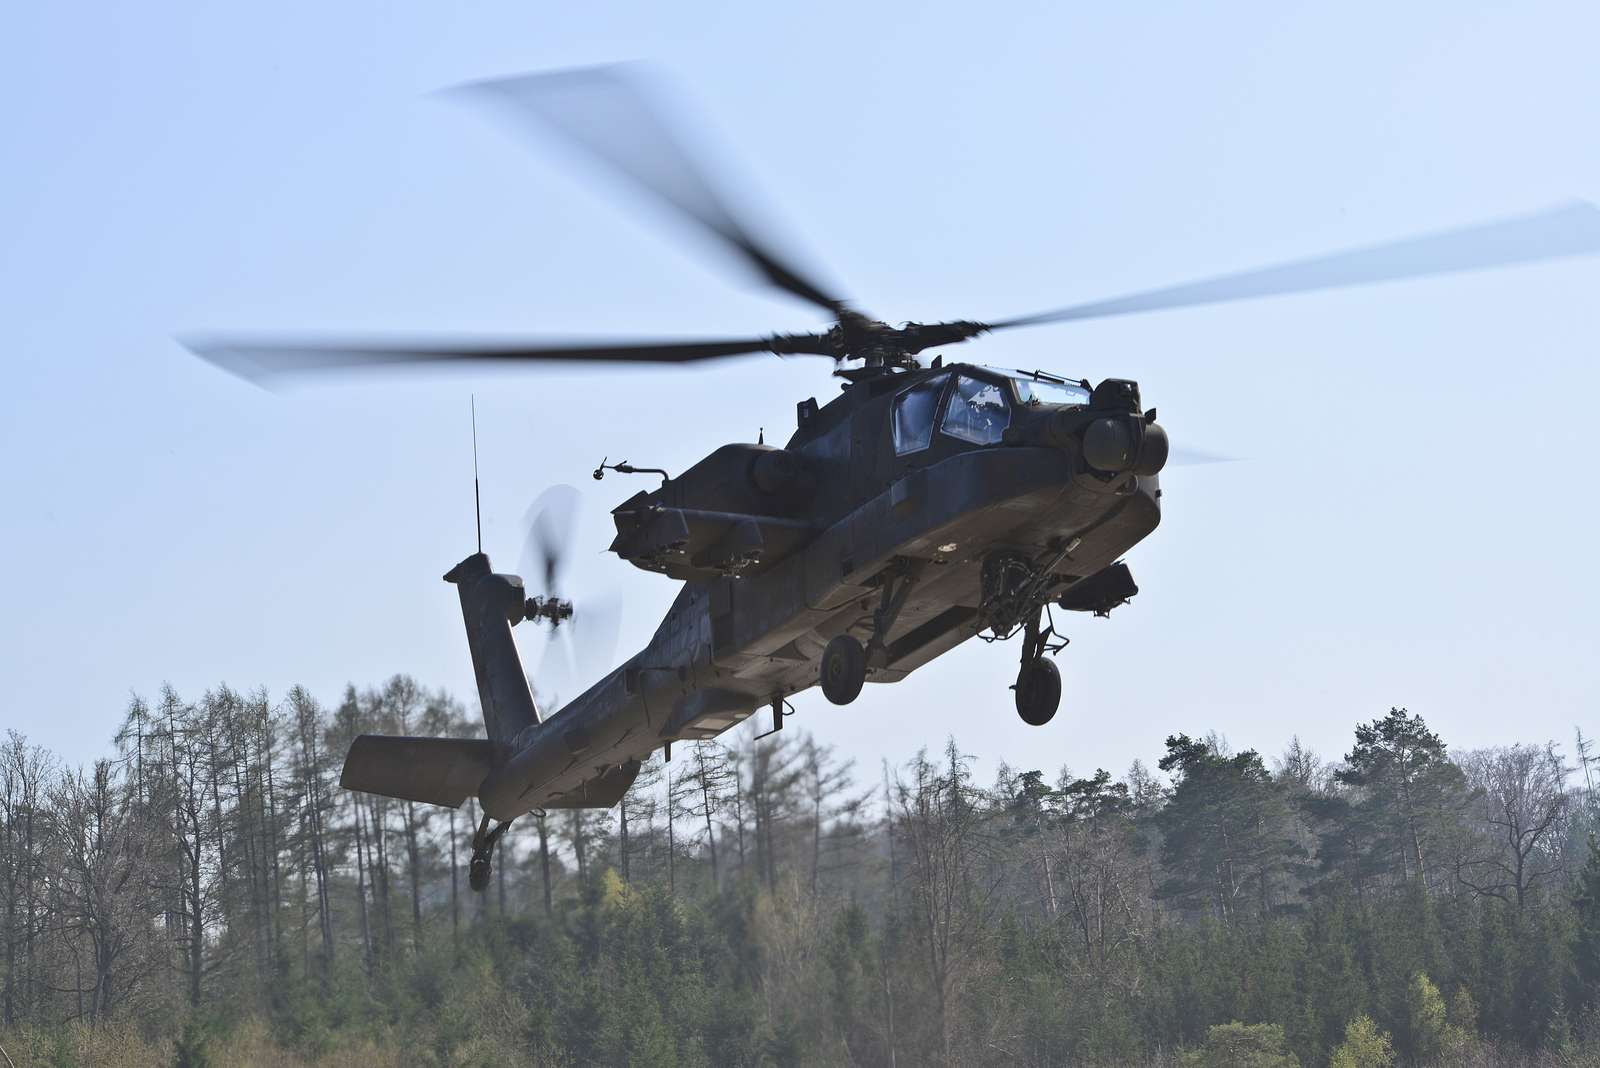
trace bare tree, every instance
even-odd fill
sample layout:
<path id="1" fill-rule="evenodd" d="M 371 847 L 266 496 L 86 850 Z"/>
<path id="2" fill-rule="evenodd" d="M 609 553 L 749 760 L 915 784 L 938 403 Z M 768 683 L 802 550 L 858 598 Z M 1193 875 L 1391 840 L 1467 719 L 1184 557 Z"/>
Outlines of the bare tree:
<path id="1" fill-rule="evenodd" d="M 90 1023 L 103 1020 L 150 970 L 150 959 L 140 959 L 152 929 L 148 922 L 155 900 L 151 827 L 139 820 L 125 803 L 112 763 L 99 760 L 88 775 L 81 771 L 61 778 L 52 791 L 51 801 L 56 817 L 52 834 L 61 859 L 60 883 L 63 892 L 55 913 L 56 927 L 66 939 L 81 939 L 88 947 L 92 978 L 86 1010 Z"/>
<path id="2" fill-rule="evenodd" d="M 664 781 L 665 791 L 664 802 L 667 820 L 667 844 L 666 851 L 669 894 L 676 894 L 676 870 L 679 851 L 676 829 L 679 815 L 684 812 L 685 803 L 692 795 L 693 785 L 684 774 L 675 774 L 670 766 L 664 769 Z"/>
<path id="3" fill-rule="evenodd" d="M 733 775 L 731 757 L 726 748 L 711 740 L 695 744 L 689 769 L 681 781 L 687 813 L 703 820 L 703 838 L 708 852 L 711 868 L 711 883 L 714 890 L 720 887 L 721 881 L 714 818 L 728 804 Z"/>
<path id="4" fill-rule="evenodd" d="M 755 859 L 758 869 L 770 892 L 776 892 L 782 826 L 792 814 L 797 800 L 794 795 L 802 773 L 793 744 L 780 733 L 763 739 L 748 738 L 738 757 L 742 770 L 742 803 L 747 800 L 753 821 Z"/>
<path id="5" fill-rule="evenodd" d="M 1333 786 L 1333 767 L 1319 755 L 1305 746 L 1296 734 L 1291 740 L 1284 752 L 1274 763 L 1274 780 L 1298 792 L 1317 794 L 1327 793 Z"/>
<path id="6" fill-rule="evenodd" d="M 571 808 L 561 811 L 560 831 L 573 855 L 580 884 L 587 882 L 591 869 L 590 860 L 593 853 L 606 839 L 610 824 L 609 810 Z"/>
<path id="7" fill-rule="evenodd" d="M 0 822 L 4 823 L 3 860 L 5 967 L 4 991 L 0 998 L 0 1019 L 8 1027 L 33 1011 L 39 979 L 37 947 L 44 919 L 41 893 L 45 870 L 44 839 L 48 824 L 46 787 L 54 773 L 54 762 L 41 748 L 29 745 L 23 736 L 11 730 L 0 753 Z"/>
<path id="8" fill-rule="evenodd" d="M 301 824 L 300 833 L 307 861 L 315 880 L 315 893 L 322 964 L 325 969 L 334 959 L 335 947 L 332 921 L 330 851 L 325 823 L 334 806 L 329 794 L 328 771 L 321 742 L 323 709 L 302 687 L 296 686 L 288 694 L 289 715 L 293 725 L 296 744 L 295 765 Z"/>
<path id="9" fill-rule="evenodd" d="M 619 823 L 618 850 L 621 875 L 625 882 L 633 878 L 632 862 L 635 849 L 634 839 L 638 837 L 637 822 L 642 816 L 645 823 L 647 845 L 656 805 L 654 794 L 661 781 L 664 766 L 653 754 L 642 766 L 636 778 L 618 805 Z"/>
<path id="10" fill-rule="evenodd" d="M 1458 866 L 1458 878 L 1474 892 L 1513 902 L 1521 908 L 1540 884 L 1563 871 L 1561 825 L 1570 807 L 1566 783 L 1568 772 L 1553 742 L 1540 746 L 1520 744 L 1474 751 L 1461 762 L 1469 783 L 1478 794 L 1479 819 L 1486 833 L 1485 849 L 1477 850 Z"/>
<path id="11" fill-rule="evenodd" d="M 809 813 L 811 830 L 809 876 L 810 893 L 814 896 L 818 893 L 824 854 L 828 846 L 837 847 L 842 844 L 830 831 L 840 830 L 834 824 L 836 816 L 857 814 L 866 798 L 848 796 L 852 784 L 853 760 L 840 761 L 829 746 L 819 744 L 808 734 L 802 744 L 801 761 L 801 787 L 804 791 Z M 851 832 L 860 830 L 851 823 Z"/>
<path id="12" fill-rule="evenodd" d="M 163 827 L 171 874 L 168 911 L 176 919 L 173 925 L 191 1006 L 201 1004 L 205 976 L 210 969 L 207 958 L 208 934 L 222 915 L 225 854 L 220 851 L 221 837 L 217 808 L 207 801 L 217 763 L 209 757 L 215 746 L 197 708 L 182 701 L 169 686 L 162 693 L 158 711 L 159 733 L 156 738 L 159 783 L 154 795 L 167 815 Z"/>
<path id="13" fill-rule="evenodd" d="M 553 910 L 552 879 L 547 815 L 542 812 L 536 815 L 539 843 L 542 886 L 543 892 L 543 910 L 547 916 L 551 915 Z"/>
<path id="14" fill-rule="evenodd" d="M 1092 778 L 1063 782 L 1055 796 L 1062 880 L 1072 922 L 1079 935 L 1086 961 L 1096 974 L 1108 975 L 1111 958 L 1143 933 L 1142 883 L 1148 881 L 1135 854 L 1131 791 L 1127 783 L 1113 782 L 1103 769 Z"/>
<path id="15" fill-rule="evenodd" d="M 913 909 L 915 937 L 922 943 L 929 983 L 934 993 L 942 1063 L 953 1063 L 953 998 L 989 918 L 990 906 L 1001 877 L 993 860 L 993 839 L 988 829 L 983 794 L 972 785 L 970 758 L 960 751 L 953 738 L 946 744 L 943 767 L 920 754 L 908 768 L 910 778 L 897 780 L 897 835 L 908 851 L 905 870 Z"/>
<path id="16" fill-rule="evenodd" d="M 420 720 L 437 721 L 441 715 L 428 715 L 429 697 L 409 675 L 394 675 L 385 685 L 379 698 L 381 722 L 390 730 L 401 735 L 412 735 Z M 413 947 L 420 945 L 422 924 L 422 881 L 424 876 L 422 852 L 422 839 L 434 809 L 405 800 L 398 805 L 402 820 L 411 903 Z"/>

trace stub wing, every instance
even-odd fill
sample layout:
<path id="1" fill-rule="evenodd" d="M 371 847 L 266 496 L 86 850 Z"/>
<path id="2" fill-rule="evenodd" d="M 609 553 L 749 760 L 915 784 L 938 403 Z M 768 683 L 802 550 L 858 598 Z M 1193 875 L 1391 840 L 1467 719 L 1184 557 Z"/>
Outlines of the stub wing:
<path id="1" fill-rule="evenodd" d="M 347 754 L 340 782 L 343 788 L 457 809 L 468 797 L 475 795 L 493 767 L 494 745 L 489 740 L 367 735 L 356 737 Z"/>

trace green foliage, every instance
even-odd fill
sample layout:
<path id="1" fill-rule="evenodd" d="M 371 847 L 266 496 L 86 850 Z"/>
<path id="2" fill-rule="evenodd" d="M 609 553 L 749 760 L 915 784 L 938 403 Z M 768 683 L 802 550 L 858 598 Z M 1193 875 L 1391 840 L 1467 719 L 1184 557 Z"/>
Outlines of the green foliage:
<path id="1" fill-rule="evenodd" d="M 1447 1022 L 1441 1046 L 1440 1061 L 1445 1064 L 1466 1064 L 1479 1051 L 1482 1044 L 1479 1037 L 1477 1009 L 1469 990 L 1464 986 L 1457 989 L 1450 999 Z"/>
<path id="2" fill-rule="evenodd" d="M 1286 1046 L 1283 1027 L 1273 1024 L 1248 1025 L 1237 1021 L 1209 1027 L 1204 1044 L 1200 1049 L 1188 1052 L 1183 1059 L 1184 1068 L 1300 1068 L 1300 1061 Z"/>
<path id="3" fill-rule="evenodd" d="M 1166 740 L 1167 753 L 1158 764 L 1161 770 L 1173 773 L 1177 781 L 1168 804 L 1155 820 L 1163 835 L 1162 852 L 1168 874 L 1162 895 L 1209 910 L 1226 921 L 1240 914 L 1266 915 L 1276 902 L 1276 881 L 1300 852 L 1289 834 L 1287 805 L 1257 752 L 1249 750 L 1231 757 L 1218 752 L 1213 745 L 1179 734 Z"/>
<path id="4" fill-rule="evenodd" d="M 1419 879 L 1425 883 L 1439 870 L 1432 848 L 1446 835 L 1453 814 L 1461 808 L 1466 792 L 1463 771 L 1449 760 L 1443 740 L 1427 727 L 1420 715 L 1412 716 L 1403 708 L 1392 708 L 1387 716 L 1356 728 L 1356 744 L 1345 758 L 1345 765 L 1334 773 L 1336 781 L 1356 791 L 1350 811 L 1355 851 L 1366 855 L 1365 868 L 1395 871 L 1402 880 Z"/>
<path id="5" fill-rule="evenodd" d="M 1576 833 L 1541 840 L 1538 865 L 1569 880 L 1571 894 L 1501 892 L 1454 878 L 1508 861 L 1503 837 L 1434 732 L 1402 709 L 1359 729 L 1346 764 L 1326 772 L 1316 756 L 1294 747 L 1274 774 L 1257 752 L 1174 734 L 1160 763 L 1170 785 L 1138 765 L 1124 777 L 1006 770 L 985 790 L 953 740 L 940 758 L 917 757 L 869 797 L 788 733 L 718 755 L 739 773 L 726 798 L 698 789 L 688 803 L 647 785 L 630 799 L 626 849 L 605 815 L 553 824 L 548 881 L 535 830 L 520 821 L 503 842 L 489 893 L 468 894 L 460 868 L 476 819 L 340 791 L 337 758 L 355 732 L 473 733 L 457 705 L 402 678 L 370 691 L 351 688 L 331 715 L 297 689 L 280 720 L 266 697 L 219 688 L 190 705 L 168 690 L 157 707 L 131 705 L 118 758 L 74 776 L 15 741 L 0 751 L 0 930 L 11 953 L 0 991 L 25 1024 L 2 1037 L 21 1065 L 234 1064 L 481 1066 L 1034 1065 L 1363 1066 L 1591 1063 L 1600 1044 L 1600 851 Z M 49 811 L 43 841 L 30 840 L 26 818 Z M 115 952 L 97 976 L 96 938 Z M 108 877 L 119 888 L 109 909 L 98 891 Z M 1512 767 L 1474 757 L 1465 768 Z"/>
<path id="6" fill-rule="evenodd" d="M 173 1068 L 211 1068 L 212 1062 L 209 1052 L 209 1042 L 203 1029 L 194 1019 L 186 1022 L 174 1044 Z"/>
<path id="7" fill-rule="evenodd" d="M 1329 1062 L 1329 1068 L 1389 1068 L 1394 1062 L 1395 1056 L 1389 1037 L 1378 1029 L 1370 1017 L 1364 1014 L 1354 1017 L 1346 1028 L 1343 1042 L 1333 1052 Z"/>
<path id="8" fill-rule="evenodd" d="M 1587 855 L 1572 896 L 1575 927 L 1572 939 L 1572 955 L 1576 978 L 1577 993 L 1574 1006 L 1581 1011 L 1600 1007 L 1600 845 L 1592 833 L 1587 840 Z"/>
<path id="9" fill-rule="evenodd" d="M 1447 1012 L 1444 999 L 1437 987 L 1426 974 L 1418 972 L 1413 977 L 1407 991 L 1405 1041 L 1402 1048 L 1411 1059 L 1422 1061 L 1432 1060 L 1439 1055 L 1445 1044 L 1447 1021 Z"/>
<path id="10" fill-rule="evenodd" d="M 77 1068 L 78 1062 L 73 1045 L 72 1036 L 63 1028 L 51 1037 L 48 1052 L 50 1068 Z"/>
<path id="11" fill-rule="evenodd" d="M 1295 1047 L 1307 1056 L 1333 1047 L 1339 1042 L 1347 1021 L 1368 1011 L 1370 979 L 1360 960 L 1368 938 L 1363 916 L 1352 902 L 1336 896 L 1325 896 L 1315 902 L 1302 925 L 1305 949 L 1299 963 L 1296 991 L 1302 1002 L 1291 1031 Z"/>

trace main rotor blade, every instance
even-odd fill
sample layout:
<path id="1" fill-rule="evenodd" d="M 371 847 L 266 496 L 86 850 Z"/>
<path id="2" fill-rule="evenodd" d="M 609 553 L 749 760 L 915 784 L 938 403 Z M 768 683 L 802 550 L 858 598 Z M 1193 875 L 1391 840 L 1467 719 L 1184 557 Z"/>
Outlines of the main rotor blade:
<path id="1" fill-rule="evenodd" d="M 538 125 L 554 131 L 574 146 L 657 201 L 691 221 L 745 260 L 771 285 L 825 309 L 836 318 L 844 304 L 739 220 L 731 205 L 662 114 L 663 92 L 646 78 L 637 65 L 611 65 L 488 80 L 463 85 L 452 92 L 485 101 L 519 129 Z"/>
<path id="2" fill-rule="evenodd" d="M 1196 449 L 1172 447 L 1169 454 L 1168 467 L 1200 466 L 1238 462 L 1239 458 Z"/>
<path id="3" fill-rule="evenodd" d="M 1581 200 L 1565 206 L 1487 224 L 1433 233 L 1408 239 L 1135 294 L 989 323 L 993 329 L 1086 319 L 1374 283 L 1416 277 L 1500 267 L 1600 251 L 1600 209 Z"/>
<path id="4" fill-rule="evenodd" d="M 499 364 L 531 361 L 689 363 L 753 353 L 833 355 L 821 335 L 781 335 L 764 338 L 725 340 L 559 343 L 454 339 L 400 340 L 300 337 L 191 336 L 179 340 L 194 353 L 224 369 L 254 382 L 312 372 L 369 367 L 402 367 L 447 364 Z"/>

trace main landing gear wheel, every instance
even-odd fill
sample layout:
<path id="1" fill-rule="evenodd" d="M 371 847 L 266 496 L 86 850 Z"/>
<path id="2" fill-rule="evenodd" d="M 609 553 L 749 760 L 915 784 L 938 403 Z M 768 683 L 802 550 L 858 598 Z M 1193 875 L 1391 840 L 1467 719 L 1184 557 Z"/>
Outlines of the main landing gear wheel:
<path id="1" fill-rule="evenodd" d="M 831 639 L 824 650 L 820 668 L 820 685 L 828 701 L 838 705 L 850 704 L 859 694 L 865 681 L 867 663 L 866 651 L 858 640 L 848 634 L 840 634 Z"/>
<path id="2" fill-rule="evenodd" d="M 1049 659 L 1037 658 L 1024 663 L 1014 687 L 1016 708 L 1021 718 L 1031 726 L 1041 726 L 1049 722 L 1055 714 L 1059 706 L 1062 689 L 1060 673 L 1055 663 Z"/>

